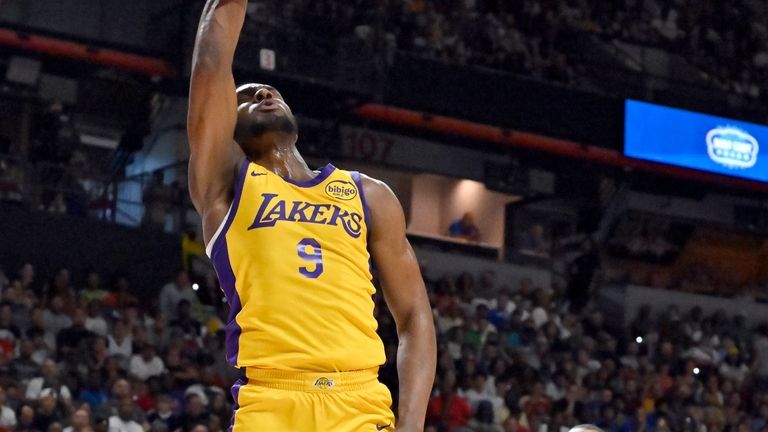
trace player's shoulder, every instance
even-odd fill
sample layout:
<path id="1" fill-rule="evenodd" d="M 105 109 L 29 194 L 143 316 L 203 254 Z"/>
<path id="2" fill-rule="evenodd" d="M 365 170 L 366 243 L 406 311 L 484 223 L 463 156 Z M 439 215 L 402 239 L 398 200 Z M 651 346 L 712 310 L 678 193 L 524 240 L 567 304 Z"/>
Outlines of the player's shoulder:
<path id="1" fill-rule="evenodd" d="M 383 199 L 391 197 L 395 197 L 394 193 L 388 185 L 384 181 L 374 178 L 363 173 L 360 173 L 361 186 L 365 195 L 369 200 L 377 198 Z"/>
<path id="2" fill-rule="evenodd" d="M 361 173 L 360 178 L 366 203 L 372 217 L 373 227 L 386 225 L 386 221 L 396 219 L 402 216 L 403 211 L 400 202 L 390 187 L 384 181 L 362 174 Z"/>

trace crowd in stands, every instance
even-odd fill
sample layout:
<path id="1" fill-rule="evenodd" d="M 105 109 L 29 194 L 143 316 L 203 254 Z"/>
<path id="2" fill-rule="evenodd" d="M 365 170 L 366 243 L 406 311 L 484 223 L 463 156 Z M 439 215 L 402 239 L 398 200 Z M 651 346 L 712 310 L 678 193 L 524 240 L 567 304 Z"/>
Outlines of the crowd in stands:
<path id="1" fill-rule="evenodd" d="M 611 325 L 600 310 L 589 307 L 581 311 L 572 310 L 561 290 L 535 286 L 527 279 L 512 289 L 501 287 L 490 301 L 476 296 L 475 292 L 487 292 L 498 287 L 492 273 L 482 275 L 477 287 L 471 275 L 463 274 L 457 278 L 448 275 L 429 284 L 439 338 L 438 376 L 429 410 L 428 423 L 432 431 L 566 431 L 569 425 L 590 421 L 609 431 L 768 431 L 768 326 L 749 327 L 744 316 L 727 317 L 722 311 L 708 317 L 698 308 L 682 312 L 673 306 L 655 316 L 646 306 L 624 326 Z M 391 331 L 387 319 L 382 316 L 382 329 Z"/>
<path id="2" fill-rule="evenodd" d="M 225 431 L 231 418 L 231 400 L 228 387 L 238 376 L 237 371 L 227 365 L 223 353 L 222 315 L 225 310 L 218 287 L 209 279 L 193 284 L 185 271 L 179 271 L 175 279 L 161 288 L 159 297 L 141 303 L 132 292 L 127 276 L 116 276 L 106 290 L 98 273 L 90 271 L 81 285 L 75 285 L 68 270 L 61 268 L 49 282 L 39 280 L 32 265 L 27 263 L 16 273 L 0 274 L 1 296 L 0 311 L 0 430 L 29 431 Z"/>
<path id="3" fill-rule="evenodd" d="M 489 67 L 563 83 L 572 83 L 578 74 L 579 60 L 568 48 L 573 34 L 594 34 L 608 40 L 612 39 L 661 48 L 686 59 L 706 73 L 723 89 L 750 99 L 756 99 L 765 94 L 768 75 L 768 28 L 765 24 L 764 11 L 753 9 L 753 4 L 743 0 L 712 1 L 686 0 L 626 0 L 615 2 L 591 0 L 525 0 L 510 2 L 495 0 L 390 0 L 383 2 L 356 0 L 343 4 L 328 0 L 291 0 L 287 1 L 253 0 L 251 7 L 251 16 L 259 22 L 297 27 L 310 34 L 325 36 L 356 35 L 368 39 L 380 29 L 386 46 L 453 63 Z"/>
<path id="4" fill-rule="evenodd" d="M 566 431 L 574 424 L 592 422 L 611 432 L 715 431 L 732 432 L 768 432 L 768 325 L 752 328 L 743 316 L 728 317 L 722 311 L 708 317 L 698 307 L 685 312 L 673 307 L 654 315 L 647 306 L 623 325 L 608 321 L 600 309 L 575 303 L 558 287 L 538 287 L 526 278 L 511 288 L 488 271 L 476 279 L 468 273 L 426 280 L 438 334 L 438 372 L 428 410 L 427 431 L 480 432 Z M 15 272 L 0 273 L 0 430 L 37 431 L 223 431 L 230 421 L 232 401 L 228 388 L 239 374 L 225 363 L 223 336 L 226 308 L 213 275 L 193 283 L 184 270 L 160 290 L 157 298 L 139 300 L 132 292 L 128 277 L 118 275 L 106 288 L 98 272 L 90 272 L 76 285 L 68 270 L 60 269 L 49 282 L 41 281 L 30 263 Z M 380 295 L 375 313 L 388 358 L 379 375 L 390 388 L 397 404 L 396 327 Z"/>

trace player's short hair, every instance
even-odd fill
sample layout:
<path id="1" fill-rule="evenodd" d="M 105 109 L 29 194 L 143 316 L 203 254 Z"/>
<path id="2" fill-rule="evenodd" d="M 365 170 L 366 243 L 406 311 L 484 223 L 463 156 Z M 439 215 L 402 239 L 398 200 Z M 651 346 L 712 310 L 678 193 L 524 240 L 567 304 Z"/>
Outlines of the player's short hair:
<path id="1" fill-rule="evenodd" d="M 571 428 L 569 432 L 604 432 L 602 429 L 592 424 L 581 424 L 583 425 L 578 425 Z"/>

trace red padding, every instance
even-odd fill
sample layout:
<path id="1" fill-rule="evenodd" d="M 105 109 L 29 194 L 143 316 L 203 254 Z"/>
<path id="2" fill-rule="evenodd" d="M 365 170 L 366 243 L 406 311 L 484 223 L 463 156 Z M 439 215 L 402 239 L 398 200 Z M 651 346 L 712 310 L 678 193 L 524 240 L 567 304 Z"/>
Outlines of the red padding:
<path id="1" fill-rule="evenodd" d="M 155 58 L 108 49 L 99 48 L 79 43 L 44 36 L 32 35 L 6 29 L 0 29 L 0 45 L 10 46 L 16 48 L 38 52 L 54 56 L 62 57 L 104 65 L 152 76 L 172 78 L 177 76 L 177 71 L 170 64 L 163 60 Z"/>

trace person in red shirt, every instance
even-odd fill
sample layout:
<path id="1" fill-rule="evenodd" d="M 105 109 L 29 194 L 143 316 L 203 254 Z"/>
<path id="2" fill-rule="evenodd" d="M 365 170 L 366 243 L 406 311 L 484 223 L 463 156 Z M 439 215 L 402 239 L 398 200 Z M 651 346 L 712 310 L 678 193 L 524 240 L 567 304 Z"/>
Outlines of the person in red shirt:
<path id="1" fill-rule="evenodd" d="M 533 387 L 532 394 L 521 397 L 519 404 L 523 411 L 526 415 L 530 423 L 535 423 L 539 417 L 549 415 L 551 408 L 551 402 L 544 392 L 543 385 L 537 382 Z"/>
<path id="2" fill-rule="evenodd" d="M 528 428 L 522 426 L 516 416 L 511 415 L 503 422 L 503 428 L 504 432 L 530 432 Z"/>
<path id="3" fill-rule="evenodd" d="M 428 404 L 427 413 L 427 425 L 436 426 L 438 430 L 451 432 L 458 431 L 467 426 L 472 414 L 471 408 L 468 402 L 457 393 L 456 378 L 454 371 L 449 371 L 444 374 L 440 383 L 440 393 L 432 397 Z"/>

